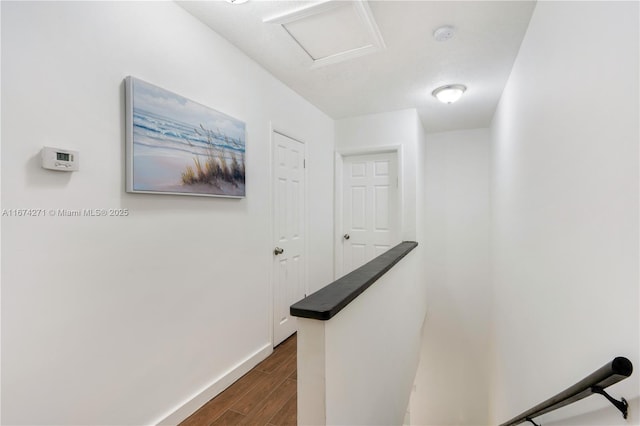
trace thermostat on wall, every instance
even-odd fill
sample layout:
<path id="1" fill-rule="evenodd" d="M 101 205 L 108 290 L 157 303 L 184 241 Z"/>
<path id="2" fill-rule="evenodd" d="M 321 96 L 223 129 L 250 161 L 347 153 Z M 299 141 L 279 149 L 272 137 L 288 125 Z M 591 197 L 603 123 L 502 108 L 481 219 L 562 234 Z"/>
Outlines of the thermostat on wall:
<path id="1" fill-rule="evenodd" d="M 79 171 L 79 156 L 77 151 L 74 151 L 49 147 L 43 147 L 41 151 L 42 164 L 42 168 L 61 171 Z"/>

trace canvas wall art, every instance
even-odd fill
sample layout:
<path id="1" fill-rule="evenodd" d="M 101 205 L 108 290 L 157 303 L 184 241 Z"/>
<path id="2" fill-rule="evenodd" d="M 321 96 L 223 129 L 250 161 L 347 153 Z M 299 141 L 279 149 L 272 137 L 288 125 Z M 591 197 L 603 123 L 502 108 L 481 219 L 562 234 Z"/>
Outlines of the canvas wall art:
<path id="1" fill-rule="evenodd" d="M 126 87 L 127 162 L 126 185 L 127 192 L 208 196 L 245 197 L 245 145 L 246 127 L 244 122 L 134 77 L 127 77 L 125 81 Z"/>

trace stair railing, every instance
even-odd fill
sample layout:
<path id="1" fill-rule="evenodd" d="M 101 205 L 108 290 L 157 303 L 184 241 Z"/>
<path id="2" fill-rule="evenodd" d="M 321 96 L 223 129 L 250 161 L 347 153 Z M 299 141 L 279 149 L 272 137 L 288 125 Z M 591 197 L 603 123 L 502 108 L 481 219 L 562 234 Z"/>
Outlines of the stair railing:
<path id="1" fill-rule="evenodd" d="M 533 419 L 541 415 L 565 406 L 594 394 L 598 394 L 602 395 L 620 411 L 625 419 L 627 418 L 628 406 L 627 401 L 623 398 L 619 401 L 610 396 L 604 389 L 630 376 L 633 370 L 632 362 L 624 357 L 616 357 L 613 360 L 572 386 L 554 396 L 500 425 L 501 426 L 513 426 L 518 425 L 524 422 L 529 422 L 536 426 L 541 426 L 535 423 Z"/>

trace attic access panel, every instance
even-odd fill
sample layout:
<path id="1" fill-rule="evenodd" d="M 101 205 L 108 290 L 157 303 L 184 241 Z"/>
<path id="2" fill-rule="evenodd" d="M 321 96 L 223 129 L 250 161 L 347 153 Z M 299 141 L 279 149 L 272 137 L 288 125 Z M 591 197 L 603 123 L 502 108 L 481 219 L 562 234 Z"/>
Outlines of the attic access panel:
<path id="1" fill-rule="evenodd" d="M 385 48 L 384 42 L 367 1 L 354 1 L 350 2 L 334 1 L 327 1 L 273 17 L 265 19 L 265 23 L 279 24 L 312 61 L 312 68 L 332 64 L 379 51 Z"/>

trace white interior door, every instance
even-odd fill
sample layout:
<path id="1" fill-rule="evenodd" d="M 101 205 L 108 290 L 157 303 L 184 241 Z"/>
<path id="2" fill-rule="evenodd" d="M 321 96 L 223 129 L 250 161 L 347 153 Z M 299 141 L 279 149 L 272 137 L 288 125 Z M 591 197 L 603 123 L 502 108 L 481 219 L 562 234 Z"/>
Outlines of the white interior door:
<path id="1" fill-rule="evenodd" d="M 294 333 L 297 329 L 295 318 L 290 316 L 289 307 L 304 297 L 306 285 L 305 280 L 306 260 L 304 255 L 305 243 L 305 148 L 304 144 L 274 131 L 273 136 L 273 160 L 274 180 L 273 184 L 274 226 L 273 271 L 274 293 L 274 346 L 278 344 Z"/>
<path id="2" fill-rule="evenodd" d="M 399 222 L 399 210 L 397 156 L 396 152 L 351 156 L 344 157 L 343 167 L 343 223 L 344 231 L 342 239 L 343 247 L 343 257 L 342 274 L 348 273 L 386 251 L 400 242 Z"/>

